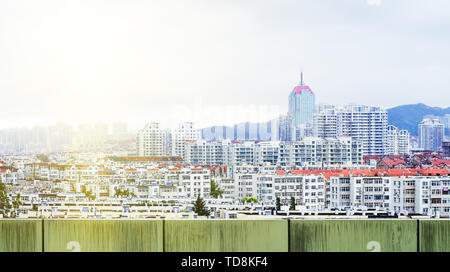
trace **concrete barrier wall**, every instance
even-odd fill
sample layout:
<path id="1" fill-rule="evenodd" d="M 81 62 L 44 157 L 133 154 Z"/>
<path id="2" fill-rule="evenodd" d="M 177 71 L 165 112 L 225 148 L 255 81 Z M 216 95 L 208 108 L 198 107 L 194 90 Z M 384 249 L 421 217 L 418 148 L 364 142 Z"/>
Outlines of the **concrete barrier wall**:
<path id="1" fill-rule="evenodd" d="M 49 252 L 56 251 L 83 251 L 90 252 L 94 251 L 109 252 L 163 252 L 163 220 L 44 220 L 44 250 Z"/>
<path id="2" fill-rule="evenodd" d="M 414 220 L 292 220 L 290 223 L 290 251 L 295 252 L 367 252 L 371 251 L 390 252 L 413 252 L 417 251 L 417 222 Z"/>
<path id="3" fill-rule="evenodd" d="M 42 252 L 42 220 L 15 220 L 7 219 L 5 220 L 0 220 L 0 252 Z"/>
<path id="4" fill-rule="evenodd" d="M 346 252 L 351 251 L 366 252 L 375 251 L 414 252 L 419 250 L 425 252 L 450 252 L 450 220 L 293 220 L 289 221 L 285 220 L 46 220 L 23 220 L 1 219 L 0 224 L 0 252 L 10 251 L 14 252 L 51 251 L 94 251 L 107 252 L 111 251 L 122 252 L 130 251 L 139 252 L 196 252 L 288 252 Z"/>
<path id="5" fill-rule="evenodd" d="M 263 251 L 274 252 L 288 252 L 288 222 L 285 220 L 169 220 L 165 222 L 165 251 L 172 252 L 187 252 L 185 251 L 200 252 L 204 251 L 211 252 L 259 252 Z"/>
<path id="6" fill-rule="evenodd" d="M 450 252 L 450 220 L 420 220 L 420 225 L 419 229 L 420 235 L 420 252 Z"/>

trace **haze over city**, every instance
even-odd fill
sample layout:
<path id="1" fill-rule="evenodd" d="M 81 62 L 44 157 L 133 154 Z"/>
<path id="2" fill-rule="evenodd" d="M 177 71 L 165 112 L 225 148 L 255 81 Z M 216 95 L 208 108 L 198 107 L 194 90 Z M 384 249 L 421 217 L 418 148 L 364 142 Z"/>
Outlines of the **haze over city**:
<path id="1" fill-rule="evenodd" d="M 433 106 L 447 107 L 450 98 L 449 85 L 450 36 L 448 32 L 450 22 L 448 1 L 405 1 L 330 0 L 326 1 L 41 1 L 1 1 L 0 6 L 0 88 L 4 96 L 0 103 L 4 113 L 1 128 L 52 124 L 58 122 L 78 123 L 123 121 L 138 129 L 146 122 L 155 120 L 168 127 L 182 121 L 193 121 L 200 127 L 249 121 L 266 121 L 287 110 L 287 96 L 300 79 L 300 70 L 304 71 L 305 82 L 316 92 L 318 103 L 348 104 L 355 103 L 388 107 L 421 102 Z"/>
<path id="2" fill-rule="evenodd" d="M 39 252 L 39 259 L 31 260 L 30 254 L 10 263 L 39 265 L 46 252 L 128 252 L 126 262 L 94 259 L 105 270 L 104 264 L 137 264 L 128 257 L 134 252 L 140 252 L 136 259 L 145 259 L 145 267 L 163 267 L 167 271 L 221 270 L 246 271 L 276 271 L 277 266 L 307 267 L 305 260 L 316 266 L 325 259 L 310 258 L 321 252 L 409 252 L 418 257 L 421 252 L 450 252 L 450 50 L 450 0 L 445 0 L 0 0 L 0 108 L 3 112 L 0 124 L 0 252 Z M 334 263 L 329 254 L 325 263 L 359 267 L 354 258 L 343 258 L 340 253 Z M 412 261 L 395 254 L 395 262 L 404 267 Z M 70 260 L 63 265 L 78 263 Z"/>

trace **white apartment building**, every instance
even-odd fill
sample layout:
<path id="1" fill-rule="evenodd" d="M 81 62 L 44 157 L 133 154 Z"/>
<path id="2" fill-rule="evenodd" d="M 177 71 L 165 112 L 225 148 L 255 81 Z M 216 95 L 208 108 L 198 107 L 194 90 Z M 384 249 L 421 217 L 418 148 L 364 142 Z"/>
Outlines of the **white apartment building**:
<path id="1" fill-rule="evenodd" d="M 275 197 L 280 199 L 282 205 L 290 206 L 291 198 L 294 197 L 297 210 L 301 210 L 318 211 L 323 210 L 326 206 L 326 188 L 325 180 L 322 176 L 316 175 L 303 176 L 295 175 L 276 175 L 274 179 L 274 187 Z"/>
<path id="2" fill-rule="evenodd" d="M 291 197 L 294 197 L 297 209 L 302 210 L 314 210 L 319 211 L 325 208 L 326 202 L 325 179 L 321 176 L 316 176 L 284 175 L 266 173 L 266 174 L 239 173 L 235 175 L 236 198 L 241 201 L 244 197 L 256 197 L 261 205 L 275 207 L 277 198 L 279 198 L 282 206 L 289 206 L 291 202 Z"/>
<path id="3" fill-rule="evenodd" d="M 255 162 L 255 143 L 253 142 L 240 142 L 238 143 L 232 143 L 229 147 L 229 159 L 228 164 L 236 165 L 249 164 L 254 164 Z"/>
<path id="4" fill-rule="evenodd" d="M 275 194 L 273 185 L 274 179 L 274 174 L 258 174 L 244 173 L 240 173 L 235 175 L 234 181 L 235 197 L 235 201 L 241 201 L 246 197 L 256 197 L 261 204 L 271 206 L 275 206 Z"/>
<path id="5" fill-rule="evenodd" d="M 387 130 L 388 123 L 387 118 L 387 111 L 379 107 L 375 107 L 360 105 L 348 105 L 338 111 L 338 136 L 347 136 L 362 143 L 362 147 L 363 155 L 385 155 Z"/>
<path id="6" fill-rule="evenodd" d="M 136 144 L 137 156 L 162 156 L 167 154 L 165 147 L 166 141 L 166 135 L 162 129 L 160 128 L 160 124 L 156 122 L 152 122 L 145 125 L 145 126 L 142 130 L 138 131 Z"/>
<path id="7" fill-rule="evenodd" d="M 199 140 L 195 141 L 189 141 L 186 143 L 185 150 L 184 161 L 191 165 L 206 165 L 210 166 L 223 165 L 227 164 L 229 160 L 228 158 L 229 154 L 229 146 L 232 142 L 229 140 L 225 140 L 213 142 L 207 142 L 204 140 Z"/>
<path id="8" fill-rule="evenodd" d="M 194 199 L 198 196 L 205 198 L 211 198 L 210 193 L 210 184 L 211 178 L 209 170 L 204 169 L 200 168 L 201 169 L 192 169 L 184 172 L 180 175 L 180 179 L 179 181 L 182 186 L 184 190 L 184 196 L 187 198 Z"/>
<path id="9" fill-rule="evenodd" d="M 338 111 L 334 105 L 329 105 L 325 104 L 323 105 L 319 105 L 318 112 L 314 114 L 313 127 L 313 136 L 321 138 L 336 138 L 338 135 Z"/>
<path id="10" fill-rule="evenodd" d="M 275 141 L 271 142 L 260 142 L 255 144 L 255 164 L 262 165 L 264 164 L 275 165 L 278 163 L 280 142 L 276 142 Z"/>
<path id="11" fill-rule="evenodd" d="M 200 131 L 195 128 L 193 122 L 184 122 L 179 125 L 178 128 L 174 129 L 171 134 L 171 146 L 172 150 L 171 151 L 173 156 L 178 156 L 185 157 L 185 151 L 186 145 L 188 141 L 195 141 L 200 139 Z"/>
<path id="12" fill-rule="evenodd" d="M 279 161 L 280 166 L 281 165 L 314 166 L 321 167 L 327 167 L 335 165 L 343 165 L 362 164 L 363 160 L 362 147 L 361 143 L 353 140 L 349 137 L 329 138 L 306 137 L 299 141 L 289 142 L 280 142 Z"/>
<path id="13" fill-rule="evenodd" d="M 406 155 L 410 153 L 410 135 L 408 131 L 406 130 L 400 130 L 394 126 L 390 125 L 387 128 L 387 133 L 386 150 L 385 154 L 388 155 Z"/>
<path id="14" fill-rule="evenodd" d="M 282 205 L 289 206 L 293 197 L 296 203 L 296 210 L 317 211 L 328 209 L 377 210 L 381 212 L 402 213 L 430 215 L 437 215 L 444 217 L 450 217 L 450 178 L 447 174 L 443 176 L 433 174 L 425 169 L 423 173 L 406 170 L 340 170 L 333 172 L 333 170 L 293 170 L 289 172 L 280 169 L 275 173 L 256 173 L 241 171 L 236 172 L 234 177 L 236 194 L 235 196 L 238 201 L 250 196 L 256 197 L 263 206 L 275 206 L 278 197 Z M 394 171 L 405 171 L 400 173 Z"/>
<path id="15" fill-rule="evenodd" d="M 353 140 L 349 137 L 329 138 L 325 139 L 314 137 L 306 137 L 301 140 L 293 142 L 236 142 L 224 141 L 216 142 L 196 141 L 187 143 L 186 147 L 185 162 L 194 165 L 222 165 L 224 164 L 233 166 L 240 165 L 281 165 L 285 166 L 289 165 L 323 167 L 333 167 L 339 165 L 346 165 L 350 167 L 357 164 L 362 164 L 362 146 L 360 142 Z"/>
<path id="16" fill-rule="evenodd" d="M 420 175 L 408 176 L 402 175 L 380 176 L 331 176 L 327 184 L 327 205 L 331 208 L 358 208 L 386 210 L 395 213 L 406 212 L 427 215 L 435 215 L 436 213 L 447 218 L 450 214 L 450 193 L 449 189 L 450 181 L 450 176 L 428 176 L 425 172 L 425 175 Z"/>
<path id="17" fill-rule="evenodd" d="M 215 182 L 219 185 L 219 187 L 223 192 L 221 198 L 225 199 L 236 200 L 237 198 L 236 192 L 237 193 L 234 179 L 228 178 L 214 178 Z"/>

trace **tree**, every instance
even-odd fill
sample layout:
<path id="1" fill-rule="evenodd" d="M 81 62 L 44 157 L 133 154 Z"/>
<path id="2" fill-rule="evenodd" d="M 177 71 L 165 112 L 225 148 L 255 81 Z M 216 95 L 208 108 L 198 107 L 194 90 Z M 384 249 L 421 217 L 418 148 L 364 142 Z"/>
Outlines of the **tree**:
<path id="1" fill-rule="evenodd" d="M 7 194 L 5 185 L 0 181 L 0 214 L 1 214 L 5 217 L 7 217 L 8 214 L 10 209 L 11 209 L 11 206 L 9 198 Z"/>
<path id="2" fill-rule="evenodd" d="M 252 197 L 244 197 L 242 201 L 242 203 L 258 203 L 259 201 L 256 197 L 250 196 Z"/>
<path id="3" fill-rule="evenodd" d="M 93 194 L 92 190 L 87 191 L 86 187 L 87 186 L 83 185 L 81 187 L 81 192 L 85 194 L 86 197 L 90 200 L 95 200 L 96 196 Z"/>
<path id="4" fill-rule="evenodd" d="M 117 188 L 115 188 L 115 196 L 119 196 L 119 197 L 121 196 L 128 197 L 132 196 L 130 197 L 136 197 L 135 193 L 131 192 L 127 189 L 122 191 L 121 189 Z"/>
<path id="5" fill-rule="evenodd" d="M 290 210 L 295 210 L 296 205 L 295 200 L 295 198 L 293 197 L 291 197 L 290 202 Z"/>
<path id="6" fill-rule="evenodd" d="M 221 190 L 218 184 L 212 179 L 210 181 L 210 195 L 214 197 L 215 198 L 217 198 L 223 194 L 223 190 Z"/>
<path id="7" fill-rule="evenodd" d="M 47 155 L 43 154 L 39 154 L 38 156 L 37 154 L 37 159 L 38 159 L 43 162 L 49 162 L 49 159 Z"/>
<path id="8" fill-rule="evenodd" d="M 193 203 L 194 205 L 193 210 L 197 215 L 202 216 L 209 216 L 210 214 L 210 212 L 206 207 L 204 200 L 198 194 L 197 200 Z"/>
<path id="9" fill-rule="evenodd" d="M 281 202 L 280 197 L 277 197 L 276 200 L 276 209 L 277 211 L 281 210 Z"/>
<path id="10" fill-rule="evenodd" d="M 18 209 L 22 203 L 20 199 L 21 199 L 21 196 L 19 192 L 16 196 L 15 200 L 12 203 L 12 205 L 14 209 Z"/>
<path id="11" fill-rule="evenodd" d="M 15 198 L 15 199 L 12 203 L 12 207 L 14 211 L 14 217 L 16 214 L 16 210 L 19 209 L 20 205 L 22 205 L 22 203 L 20 199 L 21 199 L 21 197 L 20 193 L 18 193 Z"/>

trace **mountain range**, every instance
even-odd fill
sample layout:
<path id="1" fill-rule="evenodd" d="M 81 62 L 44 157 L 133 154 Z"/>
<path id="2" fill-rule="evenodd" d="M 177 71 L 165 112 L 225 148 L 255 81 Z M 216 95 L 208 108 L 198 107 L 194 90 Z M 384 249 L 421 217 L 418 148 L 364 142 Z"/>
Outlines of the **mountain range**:
<path id="1" fill-rule="evenodd" d="M 388 123 L 395 126 L 400 129 L 405 129 L 409 131 L 412 136 L 418 136 L 418 125 L 422 120 L 424 116 L 430 115 L 439 116 L 443 116 L 446 114 L 450 114 L 450 107 L 445 108 L 435 107 L 431 107 L 421 103 L 417 104 L 403 105 L 398 106 L 388 109 Z"/>

